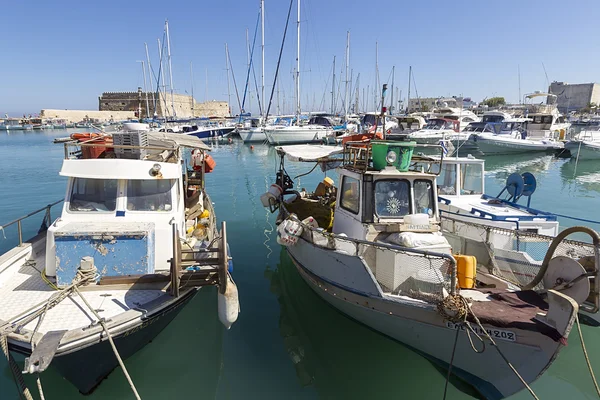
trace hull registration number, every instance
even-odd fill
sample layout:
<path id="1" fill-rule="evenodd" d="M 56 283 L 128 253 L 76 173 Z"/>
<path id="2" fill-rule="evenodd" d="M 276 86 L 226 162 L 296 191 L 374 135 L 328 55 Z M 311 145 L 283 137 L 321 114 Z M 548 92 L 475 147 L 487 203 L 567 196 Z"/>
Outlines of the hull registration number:
<path id="1" fill-rule="evenodd" d="M 516 341 L 516 335 L 513 331 L 504 330 L 493 328 L 486 329 L 487 333 L 495 340 L 501 340 L 513 342 Z M 446 322 L 446 327 L 450 329 L 459 329 L 463 331 L 467 329 L 464 325 L 460 324 L 456 324 L 449 321 Z M 475 332 L 485 338 L 486 338 L 485 334 L 481 328 L 474 324 L 470 324 Z"/>

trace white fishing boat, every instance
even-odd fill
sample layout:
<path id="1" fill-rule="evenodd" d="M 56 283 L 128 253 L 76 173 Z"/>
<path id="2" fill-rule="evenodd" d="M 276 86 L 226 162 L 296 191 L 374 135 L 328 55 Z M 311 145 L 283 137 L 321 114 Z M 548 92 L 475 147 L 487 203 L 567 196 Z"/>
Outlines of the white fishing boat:
<path id="1" fill-rule="evenodd" d="M 65 140 L 65 157 L 59 174 L 68 178 L 61 215 L 53 221 L 49 207 L 36 212 L 46 211 L 39 234 L 23 242 L 21 235 L 21 218 L 2 226 L 19 225 L 19 245 L 0 257 L 0 341 L 8 345 L 12 365 L 12 353 L 26 356 L 24 373 L 41 374 L 50 364 L 82 393 L 90 393 L 118 364 L 126 371 L 122 361 L 148 344 L 163 330 L 204 286 L 218 286 L 218 316 L 227 328 L 236 320 L 238 311 L 237 289 L 230 275 L 232 265 L 228 250 L 225 222 L 218 230 L 212 202 L 205 189 L 205 175 L 214 165 L 208 154 L 209 148 L 196 138 L 177 134 L 136 131 L 112 134 L 75 134 Z M 192 148 L 192 170 L 184 169 L 184 152 Z M 190 332 L 172 332 L 180 341 L 190 340 Z"/>
<path id="2" fill-rule="evenodd" d="M 505 285 L 492 289 L 479 283 L 469 271 L 474 271 L 477 260 L 470 256 L 453 255 L 451 245 L 441 233 L 435 173 L 425 169 L 421 159 L 411 158 L 413 143 L 389 142 L 354 142 L 342 148 L 306 146 L 285 146 L 277 149 L 282 160 L 275 184 L 260 200 L 273 211 L 279 211 L 278 242 L 284 245 L 302 278 L 323 299 L 348 316 L 414 349 L 444 366 L 476 388 L 487 399 L 499 399 L 512 395 L 537 379 L 551 365 L 566 342 L 578 310 L 578 303 L 568 295 L 551 289 L 543 294 L 531 290 L 523 291 Z M 318 163 L 324 168 L 340 164 L 337 188 L 328 177 L 313 193 L 297 192 L 284 167 L 284 157 L 299 161 Z M 474 352 L 469 338 L 475 333 L 483 343 L 495 344 Z M 491 275 L 478 271 L 482 278 Z"/>
<path id="3" fill-rule="evenodd" d="M 596 130 L 588 130 L 582 131 L 565 144 L 565 149 L 569 150 L 572 157 L 581 160 L 600 160 L 600 127 L 596 127 Z"/>

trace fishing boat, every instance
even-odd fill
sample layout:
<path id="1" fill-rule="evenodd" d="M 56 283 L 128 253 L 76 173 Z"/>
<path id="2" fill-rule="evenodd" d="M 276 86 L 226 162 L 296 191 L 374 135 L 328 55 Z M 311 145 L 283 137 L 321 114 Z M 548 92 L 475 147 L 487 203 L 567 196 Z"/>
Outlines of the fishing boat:
<path id="1" fill-rule="evenodd" d="M 123 361 L 152 341 L 177 315 L 204 286 L 218 286 L 218 318 L 228 328 L 236 321 L 239 308 L 235 283 L 231 277 L 232 264 L 228 247 L 225 221 L 218 228 L 212 202 L 205 188 L 205 174 L 215 167 L 208 148 L 200 139 L 183 135 L 138 130 L 111 134 L 80 133 L 64 139 L 65 157 L 59 174 L 68 178 L 66 193 L 60 217 L 52 220 L 49 206 L 28 215 L 46 211 L 39 234 L 24 242 L 21 235 L 22 217 L 3 226 L 18 225 L 19 245 L 0 257 L 0 339 L 10 351 L 26 356 L 24 373 L 39 374 L 51 365 L 83 394 L 90 393 L 119 364 L 127 375 Z M 190 332 L 176 332 L 180 340 L 190 340 Z M 185 164 L 184 158 L 191 149 L 191 163 Z"/>
<path id="2" fill-rule="evenodd" d="M 441 233 L 436 178 L 436 173 L 424 167 L 425 158 L 411 157 L 415 143 L 373 141 L 369 143 L 346 143 L 344 147 L 286 146 L 277 148 L 281 164 L 274 185 L 261 198 L 263 205 L 278 213 L 278 242 L 283 245 L 305 282 L 323 299 L 345 314 L 371 328 L 403 343 L 442 365 L 472 385 L 487 399 L 500 399 L 518 392 L 535 380 L 551 365 L 566 342 L 578 310 L 578 302 L 565 293 L 551 289 L 543 293 L 511 287 L 480 283 L 489 276 L 482 271 L 477 279 L 470 273 L 478 262 L 471 255 L 453 254 L 453 247 Z M 285 157 L 293 160 L 320 164 L 323 169 L 338 165 L 338 184 L 327 178 L 311 193 L 294 190 L 294 183 L 285 171 Z M 479 347 L 473 352 L 472 336 L 480 337 Z M 435 162 L 439 171 L 444 162 L 441 157 Z"/>
<path id="3" fill-rule="evenodd" d="M 594 130 L 588 130 L 582 131 L 564 145 L 565 149 L 569 150 L 572 157 L 581 160 L 600 160 L 600 125 Z"/>

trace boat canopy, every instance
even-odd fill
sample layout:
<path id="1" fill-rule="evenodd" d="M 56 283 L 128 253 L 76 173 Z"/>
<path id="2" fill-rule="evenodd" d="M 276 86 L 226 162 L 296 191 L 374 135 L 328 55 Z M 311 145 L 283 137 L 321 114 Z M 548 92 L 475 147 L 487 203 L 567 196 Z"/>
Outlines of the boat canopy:
<path id="1" fill-rule="evenodd" d="M 147 135 L 151 145 L 154 145 L 153 141 L 164 143 L 168 143 L 175 146 L 183 147 L 196 148 L 207 151 L 210 151 L 210 147 L 205 144 L 202 140 L 194 136 L 189 135 L 185 135 L 174 133 L 161 132 L 157 132 L 149 131 Z"/>
<path id="2" fill-rule="evenodd" d="M 295 145 L 291 146 L 282 146 L 277 148 L 277 152 L 282 155 L 286 154 L 291 161 L 312 162 L 325 161 L 329 157 L 336 154 L 341 154 L 344 150 L 344 148 L 340 146 L 312 145 Z"/>

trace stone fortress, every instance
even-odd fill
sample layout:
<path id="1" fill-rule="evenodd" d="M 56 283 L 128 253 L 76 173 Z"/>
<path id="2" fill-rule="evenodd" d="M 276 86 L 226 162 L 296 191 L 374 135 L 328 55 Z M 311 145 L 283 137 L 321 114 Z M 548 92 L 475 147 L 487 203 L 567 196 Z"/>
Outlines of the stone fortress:
<path id="1" fill-rule="evenodd" d="M 143 92 L 139 87 L 137 92 L 104 92 L 98 99 L 98 110 L 75 110 L 43 109 L 40 113 L 40 118 L 51 118 L 64 119 L 70 122 L 86 121 L 90 119 L 102 121 L 116 121 L 132 119 L 137 119 L 139 114 L 143 118 L 156 116 L 157 118 L 174 117 L 179 119 L 209 117 L 216 117 L 221 118 L 231 116 L 228 102 L 216 100 L 198 103 L 188 95 L 164 93 L 157 93 Z"/>

